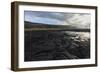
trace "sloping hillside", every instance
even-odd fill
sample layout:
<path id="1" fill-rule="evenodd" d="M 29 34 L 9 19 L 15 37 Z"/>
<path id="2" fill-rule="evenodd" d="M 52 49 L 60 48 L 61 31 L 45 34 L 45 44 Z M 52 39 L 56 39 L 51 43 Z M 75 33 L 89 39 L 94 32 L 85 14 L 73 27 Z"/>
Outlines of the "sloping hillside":
<path id="1" fill-rule="evenodd" d="M 90 32 L 90 29 L 77 28 L 72 26 L 66 25 L 58 25 L 48 24 L 36 23 L 24 21 L 25 25 L 24 28 L 25 26 L 25 30 L 39 30 L 37 29 L 42 30 L 52 30 L 50 29 L 57 30 L 61 30 L 72 31 L 85 32 Z"/>

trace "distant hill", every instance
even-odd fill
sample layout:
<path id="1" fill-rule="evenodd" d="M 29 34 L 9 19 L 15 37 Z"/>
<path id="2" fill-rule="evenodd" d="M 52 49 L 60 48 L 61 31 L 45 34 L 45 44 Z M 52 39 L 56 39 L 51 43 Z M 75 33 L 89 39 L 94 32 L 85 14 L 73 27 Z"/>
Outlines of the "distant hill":
<path id="1" fill-rule="evenodd" d="M 72 28 L 70 26 L 66 25 L 59 25 L 47 24 L 40 23 L 36 23 L 25 21 L 24 20 L 25 26 L 25 28 L 61 28 L 68 27 Z"/>
<path id="2" fill-rule="evenodd" d="M 85 32 L 90 32 L 90 29 L 77 28 L 72 26 L 66 25 L 56 25 L 46 24 L 40 23 L 36 23 L 25 21 L 24 22 L 25 26 L 24 26 L 26 30 L 33 30 L 37 29 L 41 30 L 39 29 L 43 30 L 46 29 L 44 30 L 52 29 L 56 30 L 55 29 L 61 30 L 72 31 Z"/>

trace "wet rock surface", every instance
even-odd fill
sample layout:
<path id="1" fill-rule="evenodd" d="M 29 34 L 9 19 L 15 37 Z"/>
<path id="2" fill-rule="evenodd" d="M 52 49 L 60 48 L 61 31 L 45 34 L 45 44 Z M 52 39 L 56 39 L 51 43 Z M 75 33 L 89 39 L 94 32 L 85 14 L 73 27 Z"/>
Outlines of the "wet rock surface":
<path id="1" fill-rule="evenodd" d="M 72 59 L 83 59 L 90 58 L 90 38 L 85 38 L 85 39 L 80 36 L 77 34 L 70 34 L 65 31 L 31 31 L 29 32 L 25 32 L 25 37 L 24 35 L 25 39 L 24 37 L 25 42 L 23 43 L 25 43 L 24 48 L 25 46 L 25 55 L 24 53 L 25 57 L 24 60 L 27 61 L 38 61 L 53 60 L 57 60 Z"/>

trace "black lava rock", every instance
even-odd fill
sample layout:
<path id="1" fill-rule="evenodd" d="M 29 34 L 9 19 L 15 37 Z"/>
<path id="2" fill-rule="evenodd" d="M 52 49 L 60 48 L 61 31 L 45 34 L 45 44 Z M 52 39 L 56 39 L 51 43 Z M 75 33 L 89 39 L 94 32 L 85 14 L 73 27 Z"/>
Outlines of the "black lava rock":
<path id="1" fill-rule="evenodd" d="M 79 38 L 75 38 L 79 35 L 72 35 L 68 33 L 65 32 L 67 31 L 27 31 L 29 32 L 25 32 L 25 36 L 24 37 L 25 41 L 24 44 L 25 42 L 24 48 L 25 46 L 25 52 L 24 50 L 25 54 L 24 53 L 25 57 L 25 61 L 37 61 L 52 60 L 56 60 L 71 59 L 81 59 L 90 58 L 90 39 L 89 39 L 82 41 L 81 40 L 80 36 Z"/>

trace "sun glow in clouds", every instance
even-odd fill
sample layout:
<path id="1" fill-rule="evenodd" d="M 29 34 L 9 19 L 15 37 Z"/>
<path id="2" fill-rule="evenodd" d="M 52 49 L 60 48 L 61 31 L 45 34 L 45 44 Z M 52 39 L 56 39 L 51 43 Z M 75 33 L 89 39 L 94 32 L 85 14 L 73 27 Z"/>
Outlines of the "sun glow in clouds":
<path id="1" fill-rule="evenodd" d="M 42 12 L 38 11 L 24 11 L 25 17 L 25 19 L 24 20 L 29 22 L 38 23 L 46 24 L 51 25 L 66 25 L 73 26 L 77 28 L 88 28 L 89 29 L 90 28 L 91 16 L 89 13 L 69 13 L 55 12 L 46 12 L 40 11 Z"/>

